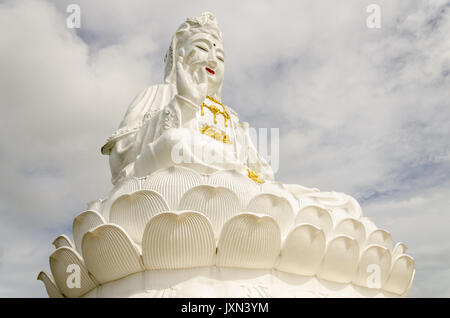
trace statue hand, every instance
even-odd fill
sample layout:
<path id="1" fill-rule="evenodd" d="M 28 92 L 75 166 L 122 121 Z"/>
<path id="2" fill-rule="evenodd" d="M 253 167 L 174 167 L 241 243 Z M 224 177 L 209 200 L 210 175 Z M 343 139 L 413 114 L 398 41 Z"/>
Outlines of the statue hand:
<path id="1" fill-rule="evenodd" d="M 185 53 L 183 49 L 180 49 L 177 59 L 176 68 L 176 75 L 177 73 L 176 81 L 178 93 L 182 97 L 186 98 L 199 107 L 206 97 L 208 85 L 208 80 L 206 72 L 207 61 L 200 61 L 192 63 L 188 63 L 194 52 L 192 52 L 187 58 L 183 57 Z"/>

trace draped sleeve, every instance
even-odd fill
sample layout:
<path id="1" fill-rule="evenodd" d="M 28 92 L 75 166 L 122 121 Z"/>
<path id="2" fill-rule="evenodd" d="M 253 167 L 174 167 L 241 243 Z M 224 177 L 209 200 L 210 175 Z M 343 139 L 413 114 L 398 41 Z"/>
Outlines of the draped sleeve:
<path id="1" fill-rule="evenodd" d="M 242 134 L 241 140 L 245 149 L 245 155 L 244 160 L 247 167 L 254 171 L 258 176 L 264 180 L 270 181 L 274 181 L 274 173 L 272 168 L 268 162 L 259 154 L 256 148 L 251 139 L 249 131 L 249 122 L 239 122 L 239 126 L 240 134 Z"/>
<path id="2" fill-rule="evenodd" d="M 162 84 L 160 85 L 154 85 L 147 88 L 137 95 L 128 108 L 118 130 L 111 135 L 101 149 L 102 154 L 109 155 L 109 160 L 112 177 L 111 181 L 114 185 L 121 180 L 131 175 L 133 171 L 133 165 L 140 148 L 139 133 L 144 123 L 152 119 L 165 106 L 171 101 L 176 92 L 175 86 L 171 84 Z"/>

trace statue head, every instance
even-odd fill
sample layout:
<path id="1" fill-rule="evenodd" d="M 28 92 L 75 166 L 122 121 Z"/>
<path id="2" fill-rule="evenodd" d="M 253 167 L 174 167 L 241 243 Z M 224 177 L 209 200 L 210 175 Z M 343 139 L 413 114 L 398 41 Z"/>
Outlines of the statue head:
<path id="1" fill-rule="evenodd" d="M 224 71 L 224 52 L 222 42 L 222 34 L 215 18 L 210 12 L 204 12 L 200 17 L 188 18 L 177 30 L 172 39 L 171 44 L 165 56 L 165 83 L 169 83 L 176 84 L 175 60 L 181 49 L 183 50 L 186 58 L 185 63 L 193 63 L 202 60 L 207 62 L 208 88 L 208 95 L 213 96 L 220 100 Z"/>

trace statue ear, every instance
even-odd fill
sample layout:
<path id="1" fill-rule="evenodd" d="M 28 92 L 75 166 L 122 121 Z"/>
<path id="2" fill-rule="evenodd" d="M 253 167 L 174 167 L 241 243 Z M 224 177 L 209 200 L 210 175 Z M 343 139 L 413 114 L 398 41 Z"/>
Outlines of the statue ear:
<path id="1" fill-rule="evenodd" d="M 176 61 L 175 51 L 177 46 L 178 41 L 177 39 L 177 35 L 175 35 L 172 40 L 171 44 L 166 54 L 164 59 L 165 65 L 165 69 L 164 82 L 168 84 L 172 84 L 176 83 L 175 61 Z"/>
<path id="2" fill-rule="evenodd" d="M 165 57 L 164 62 L 165 60 L 165 71 L 164 82 L 167 83 L 173 83 L 175 78 L 174 77 L 174 72 L 175 68 L 174 61 L 174 54 L 173 50 L 172 45 L 171 45 L 168 50 Z"/>

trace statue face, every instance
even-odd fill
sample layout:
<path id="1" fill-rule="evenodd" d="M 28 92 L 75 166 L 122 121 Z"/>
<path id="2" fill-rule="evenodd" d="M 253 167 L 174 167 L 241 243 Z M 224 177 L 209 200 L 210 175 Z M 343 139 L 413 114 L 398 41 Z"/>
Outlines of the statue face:
<path id="1" fill-rule="evenodd" d="M 210 34 L 206 33 L 199 33 L 195 34 L 185 41 L 184 48 L 186 58 L 185 63 L 190 64 L 206 61 L 207 63 L 206 69 L 208 78 L 208 96 L 220 96 L 220 91 L 224 76 L 224 52 L 222 42 Z"/>

